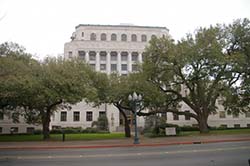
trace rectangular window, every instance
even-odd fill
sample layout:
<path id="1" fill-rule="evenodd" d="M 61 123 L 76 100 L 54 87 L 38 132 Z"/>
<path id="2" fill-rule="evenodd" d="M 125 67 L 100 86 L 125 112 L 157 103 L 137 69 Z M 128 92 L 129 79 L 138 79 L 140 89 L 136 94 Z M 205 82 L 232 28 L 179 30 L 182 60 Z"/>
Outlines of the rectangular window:
<path id="1" fill-rule="evenodd" d="M 138 65 L 136 64 L 132 64 L 132 71 L 135 71 L 133 72 L 138 71 Z"/>
<path id="2" fill-rule="evenodd" d="M 104 111 L 99 111 L 99 117 L 101 117 L 106 116 L 106 112 Z"/>
<path id="3" fill-rule="evenodd" d="M 233 118 L 239 118 L 239 113 L 233 113 Z"/>
<path id="4" fill-rule="evenodd" d="M 86 113 L 86 121 L 92 121 L 93 119 L 93 113 L 89 111 L 87 112 Z"/>
<path id="5" fill-rule="evenodd" d="M 11 133 L 18 133 L 18 127 L 11 127 L 10 130 Z"/>
<path id="6" fill-rule="evenodd" d="M 247 124 L 247 128 L 250 128 L 250 124 Z"/>
<path id="7" fill-rule="evenodd" d="M 173 120 L 179 120 L 179 115 L 175 113 L 173 113 Z"/>
<path id="8" fill-rule="evenodd" d="M 117 61 L 117 55 L 112 55 L 111 53 L 111 61 Z"/>
<path id="9" fill-rule="evenodd" d="M 128 56 L 126 55 L 121 55 L 121 61 L 127 61 L 128 60 Z"/>
<path id="10" fill-rule="evenodd" d="M 84 37 L 84 32 L 82 32 L 82 37 Z"/>
<path id="11" fill-rule="evenodd" d="M 69 51 L 68 53 L 68 57 L 71 58 L 73 57 L 73 55 L 72 51 Z"/>
<path id="12" fill-rule="evenodd" d="M 106 55 L 100 55 L 100 60 L 102 61 L 106 61 L 107 57 Z"/>
<path id="13" fill-rule="evenodd" d="M 191 119 L 189 115 L 185 115 L 185 120 L 190 120 Z M 184 112 L 189 113 L 191 112 L 187 110 L 187 111 Z"/>
<path id="14" fill-rule="evenodd" d="M 227 128 L 227 125 L 225 124 L 221 124 L 220 127 L 223 128 Z"/>
<path id="15" fill-rule="evenodd" d="M 138 54 L 133 55 L 132 53 L 132 61 L 138 61 Z"/>
<path id="16" fill-rule="evenodd" d="M 78 56 L 81 60 L 85 60 L 85 53 L 86 55 L 85 51 L 78 51 Z"/>
<path id="17" fill-rule="evenodd" d="M 4 119 L 4 115 L 3 112 L 0 112 L 0 120 L 3 120 Z"/>
<path id="18" fill-rule="evenodd" d="M 250 118 L 250 112 L 246 112 L 245 116 L 246 118 Z"/>
<path id="19" fill-rule="evenodd" d="M 113 71 L 117 71 L 117 64 L 111 64 L 111 69 L 112 73 Z"/>
<path id="20" fill-rule="evenodd" d="M 90 62 L 91 61 L 95 61 L 96 59 L 96 55 L 90 54 L 89 57 Z"/>
<path id="21" fill-rule="evenodd" d="M 90 64 L 90 66 L 94 71 L 95 69 L 95 64 Z"/>
<path id="22" fill-rule="evenodd" d="M 76 111 L 78 112 L 73 112 L 73 121 L 80 121 L 80 112 Z"/>
<path id="23" fill-rule="evenodd" d="M 100 69 L 101 71 L 105 71 L 106 69 L 106 64 L 100 64 Z"/>
<path id="24" fill-rule="evenodd" d="M 2 133 L 2 127 L 0 127 L 0 133 Z"/>
<path id="25" fill-rule="evenodd" d="M 225 111 L 220 111 L 219 114 L 219 118 L 226 118 L 226 114 Z"/>
<path id="26" fill-rule="evenodd" d="M 59 120 L 63 121 L 67 121 L 67 113 L 68 112 L 65 111 L 61 112 L 61 119 Z"/>
<path id="27" fill-rule="evenodd" d="M 241 127 L 240 124 L 234 124 L 234 128 L 240 128 Z"/>
<path id="28" fill-rule="evenodd" d="M 33 128 L 35 127 L 27 127 L 26 129 L 26 133 L 33 134 L 35 129 Z"/>
<path id="29" fill-rule="evenodd" d="M 127 71 L 127 64 L 122 64 L 121 67 L 122 72 L 123 71 Z"/>

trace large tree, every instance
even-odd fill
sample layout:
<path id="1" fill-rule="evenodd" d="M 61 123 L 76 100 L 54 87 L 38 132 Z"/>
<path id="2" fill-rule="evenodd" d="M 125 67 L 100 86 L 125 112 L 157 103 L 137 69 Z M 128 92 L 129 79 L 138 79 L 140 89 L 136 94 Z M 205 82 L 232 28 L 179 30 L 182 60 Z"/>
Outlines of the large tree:
<path id="1" fill-rule="evenodd" d="M 229 50 L 229 44 L 227 38 L 229 34 L 227 32 L 226 26 L 219 25 L 215 27 L 201 28 L 196 31 L 194 35 L 189 34 L 188 36 L 177 43 L 177 44 L 169 37 L 151 40 L 149 47 L 146 50 L 146 60 L 143 66 L 143 73 L 148 76 L 148 80 L 152 83 L 168 96 L 172 96 L 172 99 L 168 98 L 165 102 L 172 100 L 181 104 L 185 104 L 193 110 L 192 114 L 179 111 L 176 111 L 177 114 L 187 115 L 195 119 L 198 123 L 201 132 L 209 132 L 207 121 L 209 115 L 217 111 L 216 101 L 220 98 L 225 99 L 223 96 L 231 88 L 237 84 L 242 77 L 242 72 L 237 71 L 239 67 L 237 62 L 244 58 L 244 54 L 238 54 L 238 52 L 234 50 Z M 163 105 L 162 109 L 172 112 L 174 111 Z M 242 42 L 244 40 L 238 39 Z M 248 39 L 245 44 L 249 42 Z"/>

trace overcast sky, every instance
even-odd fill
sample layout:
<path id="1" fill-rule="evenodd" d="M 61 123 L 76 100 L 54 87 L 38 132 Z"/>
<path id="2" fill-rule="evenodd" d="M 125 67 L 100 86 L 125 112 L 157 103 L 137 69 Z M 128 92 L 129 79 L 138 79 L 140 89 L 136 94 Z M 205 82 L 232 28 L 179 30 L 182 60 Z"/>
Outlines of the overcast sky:
<path id="1" fill-rule="evenodd" d="M 70 37 L 78 24 L 107 24 L 116 25 L 122 23 L 131 23 L 136 25 L 155 26 L 163 26 L 168 28 L 173 38 L 177 40 L 201 26 L 215 25 L 217 23 L 229 23 L 238 18 L 250 18 L 250 0 L 0 0 L 0 43 L 7 41 L 11 41 L 16 42 L 25 47 L 29 53 L 34 54 L 37 58 L 42 58 L 46 56 L 56 56 L 63 53 L 64 43 L 70 41 Z"/>

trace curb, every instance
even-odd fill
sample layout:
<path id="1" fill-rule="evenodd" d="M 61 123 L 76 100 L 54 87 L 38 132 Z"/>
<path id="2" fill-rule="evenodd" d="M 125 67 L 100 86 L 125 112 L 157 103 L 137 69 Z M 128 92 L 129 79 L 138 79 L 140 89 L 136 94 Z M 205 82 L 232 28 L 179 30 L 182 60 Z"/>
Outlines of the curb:
<path id="1" fill-rule="evenodd" d="M 105 148 L 113 148 L 132 147 L 150 147 L 165 146 L 178 145 L 197 144 L 208 144 L 212 143 L 231 142 L 237 142 L 250 141 L 250 138 L 245 138 L 247 139 L 235 139 L 217 140 L 213 140 L 195 141 L 191 141 L 177 142 L 165 143 L 139 144 L 128 144 L 118 145 L 120 144 L 114 145 L 98 145 L 80 146 L 29 146 L 11 147 L 0 147 L 0 150 L 37 150 L 62 149 L 86 149 Z"/>

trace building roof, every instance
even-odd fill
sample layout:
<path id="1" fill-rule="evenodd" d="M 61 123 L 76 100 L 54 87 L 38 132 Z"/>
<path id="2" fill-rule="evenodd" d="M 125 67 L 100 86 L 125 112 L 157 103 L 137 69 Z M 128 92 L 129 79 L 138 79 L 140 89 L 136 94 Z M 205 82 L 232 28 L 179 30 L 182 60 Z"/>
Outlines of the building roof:
<path id="1" fill-rule="evenodd" d="M 170 30 L 165 27 L 155 26 L 145 26 L 131 25 L 108 25 L 94 24 L 80 24 L 74 28 L 76 28 L 76 29 L 82 26 L 92 26 L 107 27 L 116 27 L 131 28 L 151 28 L 164 29 L 168 31 Z"/>

